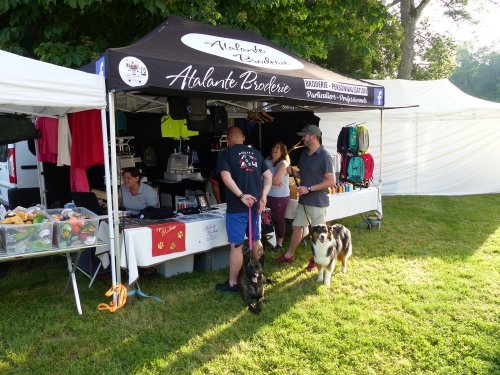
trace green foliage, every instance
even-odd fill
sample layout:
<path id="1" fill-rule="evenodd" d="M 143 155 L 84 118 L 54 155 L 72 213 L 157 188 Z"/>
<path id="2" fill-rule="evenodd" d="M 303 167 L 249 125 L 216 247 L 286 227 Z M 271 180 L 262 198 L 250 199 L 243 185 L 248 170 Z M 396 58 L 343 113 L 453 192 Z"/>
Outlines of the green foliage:
<path id="1" fill-rule="evenodd" d="M 450 81 L 465 92 L 473 96 L 492 101 L 500 102 L 500 53 L 483 48 L 474 52 L 465 48 L 460 48 L 457 57 L 458 67 L 450 77 Z"/>
<path id="2" fill-rule="evenodd" d="M 384 219 L 380 231 L 357 227 L 361 220 L 360 216 L 343 219 L 342 223 L 353 232 L 353 252 L 346 274 L 335 271 L 330 289 L 316 282 L 317 271 L 307 273 L 304 269 L 310 254 L 309 244 L 298 248 L 296 263 L 289 265 L 275 265 L 270 260 L 272 253 L 266 253 L 265 271 L 276 283 L 266 286 L 267 303 L 259 316 L 252 315 L 244 306 L 241 295 L 217 293 L 214 284 L 227 278 L 227 270 L 205 273 L 199 271 L 166 279 L 156 274 L 139 277 L 143 292 L 162 298 L 161 304 L 148 299 L 129 299 L 124 307 L 113 314 L 97 311 L 97 303 L 110 301 L 104 294 L 110 286 L 109 277 L 98 279 L 90 290 L 87 286 L 89 280 L 77 272 L 83 311 L 82 317 L 77 315 L 72 292 L 62 293 L 67 280 L 66 260 L 61 257 L 34 259 L 12 265 L 6 277 L 0 279 L 2 294 L 0 301 L 0 373 L 8 374 L 295 374 L 498 374 L 500 370 L 498 346 L 499 339 L 498 292 L 500 288 L 500 237 L 499 194 L 457 197 L 441 197 L 406 196 L 384 197 Z"/>
<path id="3" fill-rule="evenodd" d="M 107 48 L 127 45 L 142 37 L 170 15 L 176 15 L 215 25 L 252 31 L 304 58 L 361 78 L 377 78 L 393 75 L 399 52 L 397 45 L 400 35 L 399 26 L 381 3 L 371 0 L 362 0 L 355 2 L 346 2 L 342 0 L 324 0 L 320 1 L 302 0 L 228 0 L 224 1 L 206 0 L 76 0 L 46 1 L 42 0 L 22 1 L 0 1 L 0 48 L 36 57 L 42 60 L 70 66 L 78 66 L 98 56 Z"/>
<path id="4" fill-rule="evenodd" d="M 415 80 L 432 80 L 448 78 L 453 72 L 457 66 L 455 60 L 456 46 L 451 37 L 444 35 L 431 33 L 427 31 L 422 35 L 418 35 L 416 42 L 419 53 L 418 52 L 419 61 L 414 64 L 411 77 Z"/>

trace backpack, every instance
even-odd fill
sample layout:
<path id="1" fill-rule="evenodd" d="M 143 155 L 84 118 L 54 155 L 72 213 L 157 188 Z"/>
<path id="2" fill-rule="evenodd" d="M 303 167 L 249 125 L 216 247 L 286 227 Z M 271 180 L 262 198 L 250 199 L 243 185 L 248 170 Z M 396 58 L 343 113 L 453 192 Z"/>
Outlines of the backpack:
<path id="1" fill-rule="evenodd" d="M 358 148 L 357 127 L 353 126 L 348 128 L 349 130 L 349 140 L 348 147 L 350 152 L 356 153 L 358 152 Z"/>
<path id="2" fill-rule="evenodd" d="M 374 164 L 374 160 L 371 154 L 367 153 L 365 153 L 361 155 L 362 160 L 363 158 L 364 166 L 364 175 L 363 180 L 367 181 L 372 179 L 373 178 Z"/>
<path id="3" fill-rule="evenodd" d="M 342 153 L 341 156 L 341 163 L 340 174 L 339 176 L 341 181 L 347 181 L 347 179 L 348 173 L 347 173 L 349 161 L 352 155 L 347 153 Z"/>
<path id="4" fill-rule="evenodd" d="M 362 158 L 358 156 L 352 156 L 349 160 L 347 171 L 349 181 L 355 183 L 362 183 L 364 178 L 365 171 L 364 162 Z"/>
<path id="5" fill-rule="evenodd" d="M 357 134 L 358 146 L 358 150 L 361 152 L 365 152 L 368 150 L 369 146 L 369 137 L 368 128 L 365 126 L 362 125 L 358 126 Z"/>
<path id="6" fill-rule="evenodd" d="M 187 113 L 188 111 L 188 119 L 194 122 L 204 122 L 207 118 L 207 110 L 206 99 L 200 98 L 196 98 L 190 97 L 188 100 Z"/>
<path id="7" fill-rule="evenodd" d="M 343 127 L 340 132 L 338 136 L 337 145 L 337 152 L 343 154 L 341 153 L 345 153 L 348 151 L 349 141 L 349 128 L 347 127 Z"/>

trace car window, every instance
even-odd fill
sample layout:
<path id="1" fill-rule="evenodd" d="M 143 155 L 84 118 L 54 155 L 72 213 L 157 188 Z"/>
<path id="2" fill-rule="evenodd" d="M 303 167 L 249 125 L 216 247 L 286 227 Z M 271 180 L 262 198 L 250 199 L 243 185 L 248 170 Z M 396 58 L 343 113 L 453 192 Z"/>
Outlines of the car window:
<path id="1" fill-rule="evenodd" d="M 0 145 L 0 162 L 6 162 L 7 160 L 8 149 L 8 145 L 6 144 L 2 144 L 4 145 Z"/>
<path id="2" fill-rule="evenodd" d="M 36 155 L 35 142 L 34 140 L 28 140 L 28 148 L 30 152 L 34 155 Z"/>

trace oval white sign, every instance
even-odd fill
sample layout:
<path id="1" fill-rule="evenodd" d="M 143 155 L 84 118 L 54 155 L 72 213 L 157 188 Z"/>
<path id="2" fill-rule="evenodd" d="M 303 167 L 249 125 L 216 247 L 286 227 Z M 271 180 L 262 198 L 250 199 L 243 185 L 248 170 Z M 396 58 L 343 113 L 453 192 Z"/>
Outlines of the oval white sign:
<path id="1" fill-rule="evenodd" d="M 118 68 L 120 76 L 124 82 L 128 85 L 133 87 L 142 86 L 147 83 L 149 74 L 146 65 L 139 59 L 135 57 L 131 56 L 127 56 L 120 61 Z"/>
<path id="2" fill-rule="evenodd" d="M 184 44 L 196 50 L 237 62 L 253 66 L 270 69 L 283 70 L 292 70 L 301 69 L 304 67 L 302 63 L 296 59 L 286 54 L 271 47 L 257 43 L 203 34 L 191 33 L 183 36 L 181 39 Z"/>

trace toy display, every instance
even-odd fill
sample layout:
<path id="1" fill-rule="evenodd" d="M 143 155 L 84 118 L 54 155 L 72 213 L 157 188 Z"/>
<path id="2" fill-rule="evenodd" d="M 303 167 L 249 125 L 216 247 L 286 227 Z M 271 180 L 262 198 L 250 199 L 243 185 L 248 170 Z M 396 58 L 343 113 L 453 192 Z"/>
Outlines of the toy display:
<path id="1" fill-rule="evenodd" d="M 40 207 L 32 207 L 25 209 L 18 206 L 15 210 L 7 211 L 3 220 L 0 220 L 0 251 L 4 252 L 9 255 L 16 255 L 31 252 L 42 251 L 50 249 L 52 245 L 53 226 L 46 215 Z"/>
<path id="2" fill-rule="evenodd" d="M 47 210 L 54 222 L 55 228 L 55 243 L 59 248 L 82 245 L 93 245 L 97 240 L 97 236 L 96 232 L 98 224 L 98 219 L 96 214 L 82 207 L 72 208 L 68 208 L 60 210 Z"/>

